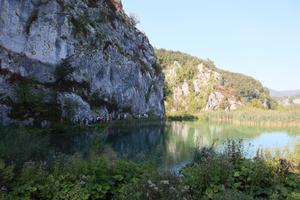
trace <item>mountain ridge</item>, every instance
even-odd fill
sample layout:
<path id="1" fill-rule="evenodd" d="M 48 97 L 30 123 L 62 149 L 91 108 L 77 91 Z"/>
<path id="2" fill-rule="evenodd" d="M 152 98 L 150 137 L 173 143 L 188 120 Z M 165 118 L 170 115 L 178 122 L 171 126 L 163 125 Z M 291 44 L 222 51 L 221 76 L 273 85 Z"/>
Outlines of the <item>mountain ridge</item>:
<path id="1" fill-rule="evenodd" d="M 277 90 L 269 89 L 270 91 L 270 95 L 275 97 L 279 97 L 292 96 L 296 96 L 300 95 L 300 89 L 292 90 Z"/>

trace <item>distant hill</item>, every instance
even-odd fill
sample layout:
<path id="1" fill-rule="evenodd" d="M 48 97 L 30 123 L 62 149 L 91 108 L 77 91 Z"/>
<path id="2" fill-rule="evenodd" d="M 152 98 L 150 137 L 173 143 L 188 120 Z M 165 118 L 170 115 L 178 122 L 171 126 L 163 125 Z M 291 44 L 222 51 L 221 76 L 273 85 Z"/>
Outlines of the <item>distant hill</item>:
<path id="1" fill-rule="evenodd" d="M 300 89 L 298 90 L 294 90 L 282 91 L 278 91 L 270 89 L 269 88 L 270 92 L 270 95 L 274 97 L 278 97 L 293 96 L 299 96 L 300 94 Z"/>
<path id="2" fill-rule="evenodd" d="M 204 110 L 233 110 L 248 104 L 250 104 L 256 107 L 266 107 L 270 108 L 272 105 L 268 89 L 263 87 L 261 83 L 251 77 L 218 69 L 211 60 L 204 60 L 181 52 L 171 51 L 163 49 L 156 49 L 155 52 L 157 57 L 158 63 L 161 67 L 165 76 L 165 86 L 164 90 L 166 111 L 170 113 L 182 112 L 195 113 Z"/>

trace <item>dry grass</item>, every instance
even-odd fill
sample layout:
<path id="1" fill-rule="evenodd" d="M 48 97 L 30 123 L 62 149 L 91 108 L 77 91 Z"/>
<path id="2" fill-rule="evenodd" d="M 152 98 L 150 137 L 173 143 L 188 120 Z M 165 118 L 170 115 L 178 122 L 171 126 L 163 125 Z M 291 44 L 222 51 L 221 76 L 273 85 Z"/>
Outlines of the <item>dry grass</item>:
<path id="1" fill-rule="evenodd" d="M 280 108 L 276 110 L 268 110 L 249 108 L 235 111 L 231 112 L 211 112 L 205 113 L 206 119 L 213 121 L 229 122 L 234 124 L 247 125 L 259 126 L 280 127 L 300 127 L 300 106 L 290 106 L 288 107 Z"/>

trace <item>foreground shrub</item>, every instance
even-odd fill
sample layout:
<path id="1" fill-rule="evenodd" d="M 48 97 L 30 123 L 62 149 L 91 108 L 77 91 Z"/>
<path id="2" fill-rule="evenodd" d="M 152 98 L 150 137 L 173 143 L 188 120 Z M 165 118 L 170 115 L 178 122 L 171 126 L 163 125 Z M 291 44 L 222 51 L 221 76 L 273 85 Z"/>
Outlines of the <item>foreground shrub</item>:
<path id="1" fill-rule="evenodd" d="M 189 192 L 194 199 L 199 199 L 205 197 L 209 199 L 230 199 L 230 195 L 234 199 L 247 199 L 251 198 L 258 199 L 296 199 L 299 191 L 300 191 L 300 183 L 299 174 L 293 173 L 291 167 L 292 165 L 287 160 L 279 159 L 266 160 L 262 157 L 257 157 L 253 159 L 248 159 L 243 156 L 243 149 L 240 141 L 227 141 L 226 147 L 222 154 L 215 152 L 213 148 L 203 150 L 203 149 L 196 151 L 194 163 L 190 166 L 184 168 L 183 171 L 184 179 L 183 177 L 184 184 L 189 186 Z M 236 192 L 237 196 L 231 195 L 229 194 L 234 191 Z"/>
<path id="2" fill-rule="evenodd" d="M 9 168 L 0 167 L 0 172 L 1 178 L 5 178 L 1 183 L 0 188 L 5 189 L 5 191 L 1 191 L 2 199 L 70 199 L 74 200 L 89 199 L 111 199 L 125 184 L 129 184 L 142 176 L 142 174 L 147 172 L 148 168 L 144 165 L 140 165 L 125 161 L 110 162 L 101 158 L 93 158 L 95 159 L 85 161 L 80 158 L 75 157 L 65 163 L 60 163 L 52 168 L 48 168 L 45 164 L 29 162 L 24 165 L 21 171 L 12 173 L 11 169 Z"/>
<path id="3" fill-rule="evenodd" d="M 116 198 L 120 200 L 137 199 L 143 200 L 146 199 L 153 199 L 157 200 L 161 199 L 168 200 L 181 199 L 189 197 L 186 187 L 182 187 L 181 178 L 171 173 L 162 173 L 152 172 L 152 173 L 145 175 L 141 179 L 134 182 L 125 186 L 119 193 Z"/>
<path id="4" fill-rule="evenodd" d="M 0 160 L 0 199 L 30 199 L 85 200 L 102 199 L 137 200 L 152 199 L 159 200 L 188 199 L 239 200 L 263 199 L 280 200 L 299 200 L 300 192 L 300 178 L 289 161 L 282 159 L 265 159 L 259 152 L 253 160 L 244 157 L 241 141 L 228 141 L 222 154 L 211 148 L 196 150 L 193 163 L 183 168 L 179 174 L 159 171 L 147 165 L 137 164 L 127 161 L 111 161 L 95 155 L 91 155 L 86 159 L 78 155 L 68 156 L 63 156 L 50 165 L 46 162 L 36 162 L 30 161 L 26 162 L 20 167 L 11 166 Z"/>

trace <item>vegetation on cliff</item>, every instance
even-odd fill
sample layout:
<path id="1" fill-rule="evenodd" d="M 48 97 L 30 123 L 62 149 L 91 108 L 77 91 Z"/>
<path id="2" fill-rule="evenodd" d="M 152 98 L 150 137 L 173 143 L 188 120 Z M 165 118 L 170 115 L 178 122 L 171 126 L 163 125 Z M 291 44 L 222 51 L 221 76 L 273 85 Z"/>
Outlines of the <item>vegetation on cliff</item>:
<path id="1" fill-rule="evenodd" d="M 162 67 L 165 77 L 165 100 L 167 112 L 172 113 L 185 112 L 190 114 L 197 113 L 203 110 L 232 110 L 245 105 L 252 105 L 253 107 L 270 108 L 274 108 L 277 104 L 270 98 L 268 89 L 264 88 L 260 82 L 250 77 L 237 73 L 233 73 L 216 68 L 215 64 L 210 60 L 205 60 L 179 52 L 170 51 L 162 49 L 156 49 L 155 52 L 159 63 Z"/>

